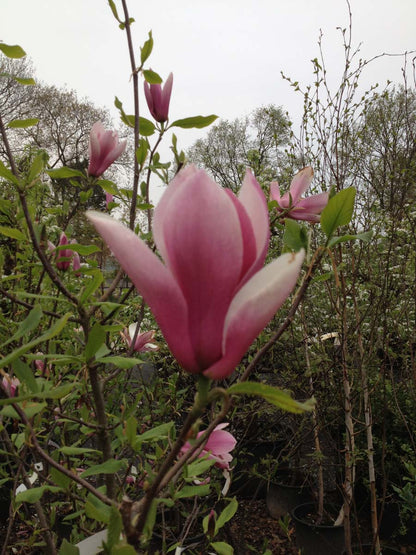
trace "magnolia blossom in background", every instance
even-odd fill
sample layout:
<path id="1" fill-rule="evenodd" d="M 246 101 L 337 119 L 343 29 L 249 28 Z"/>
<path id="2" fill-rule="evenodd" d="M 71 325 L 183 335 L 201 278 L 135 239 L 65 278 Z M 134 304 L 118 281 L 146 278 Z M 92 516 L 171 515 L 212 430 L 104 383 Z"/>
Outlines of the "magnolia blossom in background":
<path id="1" fill-rule="evenodd" d="M 231 452 L 234 448 L 236 444 L 236 440 L 232 434 L 223 429 L 228 426 L 228 423 L 224 423 L 217 426 L 212 432 L 202 451 L 198 454 L 198 458 L 207 457 L 216 461 L 215 466 L 223 469 L 230 470 L 229 464 L 233 459 Z M 182 447 L 181 452 L 184 453 L 188 451 L 191 447 L 191 443 L 187 442 Z M 198 439 L 204 432 L 203 430 L 196 435 Z"/>
<path id="2" fill-rule="evenodd" d="M 270 187 L 271 191 L 271 199 L 276 200 L 279 206 L 277 211 L 284 212 L 284 216 L 294 219 L 308 221 L 312 223 L 316 223 L 320 221 L 320 214 L 327 204 L 329 199 L 329 194 L 325 192 L 305 198 L 301 196 L 310 186 L 313 176 L 313 169 L 310 167 L 305 167 L 294 176 L 289 191 L 281 196 L 279 186 L 277 182 L 273 182 Z"/>
<path id="3" fill-rule="evenodd" d="M 290 294 L 297 280 L 304 256 L 304 251 L 294 254 L 285 254 L 263 268 L 269 241 L 269 225 L 267 204 L 262 189 L 248 170 L 238 197 L 219 186 L 203 171 L 190 166 L 177 174 L 163 195 L 155 210 L 154 219 L 154 239 L 164 263 L 135 233 L 107 215 L 89 211 L 88 216 L 150 307 L 175 358 L 186 371 L 193 373 L 203 373 L 211 379 L 221 379 L 231 374 L 253 341 Z"/>
<path id="4" fill-rule="evenodd" d="M 152 341 L 155 334 L 155 330 L 151 330 L 143 333 L 138 332 L 133 350 L 136 352 L 144 352 L 155 351 L 159 350 L 159 346 Z M 137 325 L 137 323 L 132 323 L 127 330 L 127 327 L 121 334 L 127 345 L 131 348 L 131 343 L 134 336 Z"/>
<path id="5" fill-rule="evenodd" d="M 73 255 L 73 251 L 69 249 L 63 249 L 58 251 L 56 261 L 56 265 L 58 269 L 64 271 L 68 270 L 71 264 L 71 259 Z M 65 233 L 62 231 L 58 245 L 59 246 L 63 246 L 68 244 L 68 239 Z"/>
<path id="6" fill-rule="evenodd" d="M 20 385 L 20 381 L 15 377 L 11 378 L 9 375 L 5 375 L 2 380 L 2 386 L 4 390 L 5 390 L 9 397 L 14 397 L 16 394 L 17 387 Z"/>
<path id="7" fill-rule="evenodd" d="M 112 194 L 107 192 L 105 193 L 106 199 L 106 207 L 107 211 L 109 209 L 108 205 L 114 201 L 114 198 Z"/>
<path id="8" fill-rule="evenodd" d="M 144 90 L 147 103 L 150 113 L 155 120 L 161 123 L 168 121 L 170 99 L 173 82 L 173 74 L 170 73 L 163 87 L 159 84 L 148 84 L 145 80 L 144 85 Z"/>
<path id="9" fill-rule="evenodd" d="M 80 276 L 81 275 L 80 268 L 81 270 L 81 265 L 79 253 L 75 251 L 71 251 L 73 252 L 72 267 L 74 272 L 76 276 Z M 70 243 L 71 244 L 77 244 L 77 241 L 73 238 Z"/>
<path id="10" fill-rule="evenodd" d="M 124 151 L 126 147 L 127 141 L 119 142 L 117 132 L 105 129 L 102 123 L 98 120 L 92 127 L 90 134 L 89 149 L 89 160 L 88 173 L 90 176 L 97 177 L 101 176 L 105 171 Z"/>

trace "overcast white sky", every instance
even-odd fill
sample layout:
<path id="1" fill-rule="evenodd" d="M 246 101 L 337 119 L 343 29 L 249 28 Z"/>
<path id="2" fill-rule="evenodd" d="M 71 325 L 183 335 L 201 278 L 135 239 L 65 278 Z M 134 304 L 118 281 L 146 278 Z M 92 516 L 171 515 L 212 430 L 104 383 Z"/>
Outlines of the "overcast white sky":
<path id="1" fill-rule="evenodd" d="M 155 43 L 149 65 L 165 79 L 171 70 L 174 75 L 170 120 L 199 114 L 206 115 L 213 113 L 227 119 L 245 115 L 259 106 L 271 103 L 281 105 L 295 117 L 301 115 L 302 97 L 294 92 L 280 76 L 281 71 L 304 83 L 313 82 L 311 59 L 318 55 L 317 41 L 320 28 L 323 32 L 328 71 L 335 83 L 342 69 L 343 55 L 341 36 L 336 26 L 349 26 L 346 0 L 158 0 L 149 1 L 129 0 L 130 15 L 136 19 L 133 30 L 137 56 L 139 60 L 139 47 L 146 40 L 148 31 L 152 30 Z M 128 108 L 131 104 L 130 73 L 125 34 L 119 29 L 106 0 L 0 0 L 1 39 L 8 44 L 20 44 L 33 60 L 39 79 L 48 83 L 75 89 L 81 97 L 87 96 L 99 106 L 113 109 L 114 95 L 118 96 Z M 353 16 L 353 44 L 362 43 L 361 56 L 367 59 L 382 52 L 397 53 L 416 49 L 416 0 L 350 0 Z M 384 83 L 388 79 L 401 83 L 402 59 L 388 58 L 375 61 L 365 71 L 363 84 Z M 178 133 L 181 148 L 187 147 L 206 131 L 182 132 Z M 149 116 L 142 97 L 142 114 Z M 115 1 L 121 13 L 121 0 Z"/>

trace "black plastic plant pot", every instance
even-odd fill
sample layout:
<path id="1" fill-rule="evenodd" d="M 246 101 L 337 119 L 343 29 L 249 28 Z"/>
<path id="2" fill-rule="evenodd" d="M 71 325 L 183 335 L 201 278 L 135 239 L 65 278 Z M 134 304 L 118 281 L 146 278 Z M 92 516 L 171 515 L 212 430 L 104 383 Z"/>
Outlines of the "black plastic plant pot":
<path id="1" fill-rule="evenodd" d="M 292 516 L 295 525 L 296 543 L 298 548 L 303 555 L 343 555 L 345 547 L 344 529 L 343 525 L 338 526 L 318 524 L 314 523 L 314 518 L 316 518 L 316 513 L 315 504 L 311 503 L 307 503 L 295 507 L 292 512 Z"/>
<path id="2" fill-rule="evenodd" d="M 352 546 L 353 555 L 373 555 L 375 552 L 373 544 L 364 544 L 360 546 Z M 391 555 L 402 554 L 401 551 L 391 547 L 387 547 L 383 546 L 381 550 L 382 555 Z M 345 555 L 345 551 L 344 554 Z"/>
<path id="3" fill-rule="evenodd" d="M 277 520 L 286 514 L 291 512 L 296 506 L 312 501 L 312 494 L 309 486 L 304 482 L 287 483 L 283 482 L 270 483 L 267 491 L 266 502 L 269 514 Z"/>

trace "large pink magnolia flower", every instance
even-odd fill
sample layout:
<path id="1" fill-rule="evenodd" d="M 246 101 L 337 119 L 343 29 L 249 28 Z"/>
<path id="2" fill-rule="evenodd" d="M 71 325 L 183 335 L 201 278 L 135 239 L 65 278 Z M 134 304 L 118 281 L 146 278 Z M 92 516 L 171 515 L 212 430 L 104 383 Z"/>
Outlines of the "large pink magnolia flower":
<path id="1" fill-rule="evenodd" d="M 144 90 L 147 103 L 150 113 L 155 120 L 161 123 L 168 121 L 170 99 L 172 90 L 173 80 L 173 74 L 170 73 L 163 87 L 159 84 L 148 84 L 145 80 L 144 85 Z"/>
<path id="2" fill-rule="evenodd" d="M 223 423 L 215 427 L 201 452 L 198 456 L 200 458 L 208 456 L 208 458 L 216 461 L 215 466 L 224 469 L 230 470 L 229 464 L 233 458 L 230 452 L 233 450 L 236 444 L 236 440 L 232 434 L 222 429 L 228 426 L 228 423 Z M 181 450 L 182 454 L 186 452 L 192 447 L 190 443 L 186 441 Z M 204 432 L 203 430 L 196 435 L 198 439 Z"/>
<path id="3" fill-rule="evenodd" d="M 91 176 L 98 177 L 102 175 L 105 171 L 124 151 L 126 147 L 127 141 L 119 142 L 117 132 L 108 130 L 105 129 L 102 123 L 98 121 L 91 127 L 89 146 L 89 159 L 88 174 Z"/>
<path id="4" fill-rule="evenodd" d="M 312 223 L 316 223 L 320 221 L 320 214 L 327 204 L 329 197 L 328 193 L 320 193 L 306 198 L 302 198 L 302 194 L 309 188 L 313 177 L 313 169 L 310 167 L 306 167 L 296 174 L 291 183 L 290 190 L 281 196 L 279 186 L 277 182 L 271 183 L 271 199 L 276 200 L 279 206 L 278 210 L 285 213 L 284 216 L 294 219 L 308 221 Z"/>
<path id="5" fill-rule="evenodd" d="M 133 350 L 136 352 L 142 352 L 157 351 L 159 347 L 153 340 L 155 334 L 155 330 L 151 330 L 146 332 L 140 333 L 140 331 L 137 335 Z M 120 334 L 128 346 L 131 347 L 131 343 L 136 331 L 137 323 L 133 323 Z"/>
<path id="6" fill-rule="evenodd" d="M 190 373 L 203 373 L 211 379 L 221 379 L 231 374 L 255 338 L 269 321 L 291 292 L 296 282 L 304 256 L 303 252 L 283 255 L 263 268 L 269 240 L 269 226 L 267 204 L 262 190 L 249 170 L 246 175 L 238 197 L 218 185 L 203 171 L 190 166 L 178 173 L 165 192 L 155 210 L 154 217 L 154 239 L 164 263 L 159 259 L 145 243 L 130 230 L 105 214 L 89 211 L 88 216 L 152 310 L 170 348 L 180 365 Z"/>

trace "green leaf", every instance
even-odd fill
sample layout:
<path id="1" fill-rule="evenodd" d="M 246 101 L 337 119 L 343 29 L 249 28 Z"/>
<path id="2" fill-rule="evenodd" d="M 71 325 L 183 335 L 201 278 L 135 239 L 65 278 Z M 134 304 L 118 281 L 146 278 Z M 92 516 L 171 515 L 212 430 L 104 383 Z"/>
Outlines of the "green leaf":
<path id="1" fill-rule="evenodd" d="M 60 168 L 47 170 L 48 175 L 53 179 L 65 179 L 77 177 L 85 177 L 84 173 L 78 170 L 66 167 L 62 167 Z"/>
<path id="2" fill-rule="evenodd" d="M 148 40 L 145 41 L 144 46 L 140 48 L 141 60 L 141 64 L 143 65 L 144 63 L 149 57 L 153 49 L 153 46 L 154 42 L 152 36 L 152 31 L 149 31 L 149 36 Z"/>
<path id="3" fill-rule="evenodd" d="M 85 348 L 85 360 L 87 361 L 91 360 L 102 345 L 105 341 L 106 334 L 104 330 L 100 324 L 96 323 L 91 329 L 88 338 L 87 344 Z"/>
<path id="4" fill-rule="evenodd" d="M 110 506 L 110 514 L 107 535 L 106 548 L 111 549 L 120 542 L 120 535 L 122 531 L 123 527 L 122 520 L 120 513 L 115 506 Z"/>
<path id="5" fill-rule="evenodd" d="M 286 218 L 285 223 L 285 230 L 283 239 L 284 245 L 292 251 L 297 252 L 303 248 L 303 249 L 307 250 L 308 244 L 308 240 L 307 233 L 304 227 L 299 224 L 295 221 L 288 218 Z"/>
<path id="6" fill-rule="evenodd" d="M 85 455 L 90 453 L 92 454 L 96 454 L 100 453 L 100 451 L 93 449 L 82 447 L 66 446 L 64 446 L 58 449 L 58 450 L 67 456 L 72 456 Z"/>
<path id="7" fill-rule="evenodd" d="M 14 78 L 19 84 L 31 86 L 36 85 L 36 81 L 32 78 L 28 78 L 14 77 Z"/>
<path id="8" fill-rule="evenodd" d="M 97 362 L 105 364 L 114 364 L 116 367 L 124 369 L 129 369 L 141 363 L 141 359 L 135 358 L 131 358 L 119 356 L 110 356 L 108 357 L 96 358 Z"/>
<path id="9" fill-rule="evenodd" d="M 101 250 L 100 248 L 94 245 L 87 245 L 75 244 L 71 243 L 69 248 L 73 251 L 78 253 L 84 256 L 86 256 L 96 252 L 100 252 Z M 68 248 L 68 245 L 64 245 L 64 247 Z"/>
<path id="10" fill-rule="evenodd" d="M 104 191 L 109 193 L 115 195 L 119 193 L 117 185 L 113 182 L 109 180 L 100 179 L 97 183 Z"/>
<path id="11" fill-rule="evenodd" d="M 196 128 L 200 129 L 205 127 L 209 125 L 215 121 L 219 117 L 215 115 L 210 115 L 208 116 L 198 116 L 190 117 L 174 121 L 169 127 L 178 127 L 186 129 L 192 128 Z"/>
<path id="12" fill-rule="evenodd" d="M 301 402 L 294 400 L 288 392 L 279 389 L 279 388 L 256 382 L 240 382 L 242 383 L 237 383 L 228 388 L 227 392 L 231 395 L 248 395 L 259 396 L 275 406 L 283 410 L 294 413 L 300 413 L 314 409 L 314 400 L 312 399 L 305 402 Z"/>
<path id="13" fill-rule="evenodd" d="M 336 195 L 331 198 L 321 214 L 321 227 L 329 239 L 338 227 L 348 224 L 351 220 L 353 214 L 356 191 L 355 187 L 349 187 L 349 188 L 339 191 Z"/>
<path id="14" fill-rule="evenodd" d="M 31 350 L 39 344 L 51 339 L 60 333 L 65 326 L 71 314 L 67 313 L 60 319 L 56 322 L 52 328 L 39 337 L 23 345 L 8 355 L 0 359 L 0 368 L 6 366 L 26 352 Z"/>
<path id="15" fill-rule="evenodd" d="M 89 298 L 100 286 L 103 281 L 103 276 L 102 272 L 98 269 L 94 269 L 89 273 L 92 275 L 92 279 L 89 281 L 81 295 L 80 300 L 81 304 L 85 303 Z"/>
<path id="16" fill-rule="evenodd" d="M 110 507 L 89 492 L 85 506 L 85 513 L 88 517 L 100 522 L 107 524 L 109 523 L 110 516 L 111 512 Z M 103 488 L 97 488 L 100 490 Z"/>
<path id="17" fill-rule="evenodd" d="M 15 374 L 21 383 L 21 384 L 25 384 L 32 393 L 37 393 L 39 389 L 38 384 L 36 380 L 30 367 L 24 362 L 20 359 L 15 359 L 12 364 L 13 370 Z"/>
<path id="18" fill-rule="evenodd" d="M 117 546 L 114 546 L 111 552 L 111 555 L 137 555 L 137 553 L 133 546 L 129 545 L 121 545 Z"/>
<path id="19" fill-rule="evenodd" d="M 71 478 L 61 472 L 52 466 L 49 471 L 51 476 L 52 481 L 60 487 L 64 489 L 68 489 L 70 486 L 72 482 Z"/>
<path id="20" fill-rule="evenodd" d="M 144 442 L 151 441 L 149 442 L 157 441 L 168 438 L 170 434 L 170 430 L 171 430 L 173 426 L 173 422 L 167 422 L 169 423 L 162 424 L 151 429 L 136 437 L 136 446 Z"/>
<path id="21" fill-rule="evenodd" d="M 26 128 L 31 127 L 38 124 L 40 119 L 36 118 L 27 118 L 29 119 L 20 120 L 18 119 L 10 121 L 7 126 L 9 128 Z"/>
<path id="22" fill-rule="evenodd" d="M 64 537 L 58 555 L 79 555 L 79 548 L 70 544 Z"/>
<path id="23" fill-rule="evenodd" d="M 133 416 L 131 416 L 126 420 L 125 425 L 125 432 L 128 443 L 132 446 L 134 446 L 137 434 L 137 427 L 138 423 L 136 418 Z"/>
<path id="24" fill-rule="evenodd" d="M 9 45 L 2 43 L 0 43 L 0 50 L 6 57 L 11 58 L 21 58 L 25 56 L 26 56 L 26 52 L 18 45 Z"/>
<path id="25" fill-rule="evenodd" d="M 136 159 L 140 167 L 143 165 L 146 159 L 149 147 L 148 141 L 145 139 L 140 138 L 139 145 L 136 151 Z"/>
<path id="26" fill-rule="evenodd" d="M 364 232 L 357 234 L 349 234 L 341 236 L 332 237 L 329 241 L 328 243 L 328 247 L 331 247 L 339 243 L 346 242 L 353 240 L 360 240 L 365 242 L 369 242 L 371 240 L 372 236 L 372 231 L 367 231 L 369 232 Z"/>
<path id="27" fill-rule="evenodd" d="M 185 485 L 183 488 L 174 494 L 174 499 L 179 499 L 197 496 L 204 496 L 209 495 L 210 491 L 210 484 L 203 484 L 205 485 L 189 486 Z"/>
<path id="28" fill-rule="evenodd" d="M 94 476 L 98 474 L 113 474 L 121 470 L 126 468 L 126 463 L 122 460 L 109 459 L 101 464 L 92 466 L 83 472 L 79 475 L 83 478 L 85 478 L 90 476 Z"/>
<path id="29" fill-rule="evenodd" d="M 109 5 L 114 16 L 116 20 L 120 23 L 122 23 L 121 19 L 119 18 L 115 4 L 113 0 L 108 0 Z"/>
<path id="30" fill-rule="evenodd" d="M 162 79 L 157 73 L 151 70 L 143 70 L 143 75 L 146 81 L 150 84 L 161 84 L 163 80 Z"/>
<path id="31" fill-rule="evenodd" d="M 27 402 L 23 404 L 19 403 L 20 408 L 23 410 L 26 416 L 29 420 L 38 414 L 39 414 L 47 407 L 47 403 Z M 18 414 L 12 406 L 4 406 L 0 412 L 0 414 L 8 418 L 16 420 L 20 420 L 20 416 Z M 18 398 L 13 398 L 9 399 L 1 399 L 0 404 L 10 404 L 11 402 L 16 403 Z"/>
<path id="32" fill-rule="evenodd" d="M 150 136 L 153 135 L 156 129 L 154 124 L 149 120 L 143 117 L 139 117 L 139 129 L 140 135 L 146 136 Z"/>
<path id="33" fill-rule="evenodd" d="M 27 177 L 27 181 L 29 184 L 33 182 L 40 174 L 43 170 L 45 165 L 45 157 L 43 153 L 42 153 L 37 156 L 34 159 L 32 163 Z"/>
<path id="34" fill-rule="evenodd" d="M 231 547 L 228 543 L 222 542 L 214 542 L 210 543 L 210 545 L 215 550 L 218 555 L 232 555 L 234 554 L 234 550 L 232 546 Z"/>
<path id="35" fill-rule="evenodd" d="M 5 405 L 9 405 L 15 403 L 23 403 L 22 407 L 26 409 L 27 404 L 24 403 L 32 398 L 45 399 L 58 399 L 64 397 L 73 391 L 77 386 L 73 383 L 67 383 L 56 388 L 52 387 L 45 391 L 38 391 L 35 393 L 26 394 L 11 398 L 4 398 L 0 399 L 0 406 Z M 10 415 L 8 412 L 7 414 L 9 417 Z M 40 404 L 45 406 L 45 404 Z"/>
<path id="36" fill-rule="evenodd" d="M 211 467 L 217 462 L 213 459 L 205 458 L 198 458 L 193 462 L 189 464 L 185 467 L 186 471 L 187 478 L 192 479 L 199 476 L 207 471 Z"/>
<path id="37" fill-rule="evenodd" d="M 238 503 L 236 499 L 237 498 L 233 498 L 227 506 L 225 507 L 216 520 L 215 527 L 215 534 L 217 534 L 220 529 L 230 520 L 231 520 L 237 511 L 238 507 Z"/>
<path id="38" fill-rule="evenodd" d="M 38 326 L 42 317 L 43 313 L 40 305 L 35 305 L 33 309 L 29 313 L 25 320 L 19 324 L 19 326 L 17 330 L 10 339 L 9 339 L 1 346 L 3 347 L 11 342 L 16 341 L 27 334 Z"/>
<path id="39" fill-rule="evenodd" d="M 2 161 L 0 161 L 0 176 L 17 185 L 19 185 L 19 181 L 14 175 L 11 170 L 10 170 L 6 167 Z"/>
<path id="40" fill-rule="evenodd" d="M 0 226 L 0 234 L 4 235 L 8 237 L 19 241 L 23 241 L 27 239 L 25 236 L 20 230 L 13 228 L 2 226 Z"/>
<path id="41" fill-rule="evenodd" d="M 35 487 L 18 493 L 16 496 L 15 501 L 16 505 L 20 505 L 22 503 L 35 503 L 40 500 L 43 495 L 47 490 L 54 493 L 62 491 L 62 488 L 59 487 L 46 485 L 46 486 Z"/>
<path id="42" fill-rule="evenodd" d="M 145 525 L 143 531 L 143 536 L 146 540 L 150 540 L 156 520 L 156 516 L 158 503 L 158 499 L 153 499 L 147 516 Z"/>

